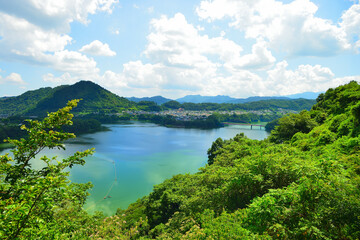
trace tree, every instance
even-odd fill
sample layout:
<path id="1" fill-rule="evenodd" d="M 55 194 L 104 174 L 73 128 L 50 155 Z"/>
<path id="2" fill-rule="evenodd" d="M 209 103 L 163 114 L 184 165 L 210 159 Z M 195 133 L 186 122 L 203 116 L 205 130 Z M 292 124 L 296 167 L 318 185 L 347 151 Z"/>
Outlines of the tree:
<path id="1" fill-rule="evenodd" d="M 208 160 L 208 164 L 211 165 L 215 162 L 214 161 L 215 157 L 219 154 L 219 150 L 223 147 L 224 143 L 224 140 L 221 138 L 217 138 L 212 144 L 211 148 L 207 150 Z"/>
<path id="2" fill-rule="evenodd" d="M 278 143 L 282 143 L 282 142 L 290 140 L 297 132 L 308 133 L 315 127 L 317 126 L 317 124 L 315 120 L 311 118 L 311 117 L 308 111 L 304 110 L 305 111 L 302 111 L 298 114 L 290 114 L 279 119 L 278 124 L 272 132 L 271 131 L 270 141 Z"/>
<path id="3" fill-rule="evenodd" d="M 171 109 L 176 109 L 181 108 L 181 104 L 178 102 L 173 100 L 168 102 L 167 102 L 161 105 L 163 106 L 163 107 Z"/>
<path id="4" fill-rule="evenodd" d="M 38 238 L 54 238 L 57 229 L 62 227 L 55 222 L 58 220 L 59 212 L 63 212 L 65 208 L 70 205 L 78 209 L 81 213 L 81 207 L 84 203 L 88 194 L 87 190 L 91 187 L 91 183 L 83 184 L 72 184 L 68 179 L 68 172 L 63 171 L 76 165 L 85 165 L 84 157 L 94 153 L 93 149 L 87 150 L 83 152 L 77 152 L 73 155 L 58 162 L 57 157 L 49 158 L 44 156 L 39 159 L 34 159 L 44 148 L 57 149 L 66 149 L 62 142 L 71 138 L 75 138 L 75 135 L 71 133 L 66 133 L 61 130 L 62 125 L 71 125 L 73 115 L 68 112 L 73 108 L 77 106 L 78 100 L 73 100 L 68 102 L 67 106 L 53 113 L 49 113 L 42 121 L 32 120 L 26 120 L 29 123 L 20 127 L 27 132 L 28 136 L 19 140 L 14 140 L 8 139 L 7 141 L 16 147 L 12 150 L 13 158 L 7 154 L 0 157 L 0 207 L 1 211 L 0 218 L 0 238 L 10 239 L 25 238 L 29 239 L 35 236 Z M 43 161 L 44 167 L 38 169 L 32 168 L 31 164 L 35 161 Z"/>

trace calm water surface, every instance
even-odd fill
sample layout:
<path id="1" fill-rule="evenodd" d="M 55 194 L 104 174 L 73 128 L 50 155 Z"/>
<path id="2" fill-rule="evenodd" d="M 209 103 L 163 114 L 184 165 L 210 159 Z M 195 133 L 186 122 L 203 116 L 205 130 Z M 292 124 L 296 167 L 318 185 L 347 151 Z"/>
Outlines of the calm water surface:
<path id="1" fill-rule="evenodd" d="M 125 208 L 131 203 L 151 192 L 153 186 L 160 183 L 176 174 L 185 173 L 194 173 L 207 162 L 207 150 L 217 138 L 229 139 L 243 131 L 248 138 L 261 140 L 267 137 L 268 133 L 263 130 L 256 129 L 250 130 L 243 126 L 230 126 L 218 129 L 206 130 L 174 128 L 168 128 L 149 123 L 131 122 L 133 123 L 105 125 L 112 130 L 83 135 L 66 144 L 66 151 L 46 150 L 41 154 L 51 157 L 57 155 L 59 160 L 77 151 L 95 148 L 96 153 L 92 156 L 88 157 L 84 166 L 77 166 L 70 170 L 70 180 L 79 183 L 92 182 L 94 186 L 91 191 L 85 207 L 89 212 L 102 211 L 106 214 L 114 214 L 117 208 Z"/>

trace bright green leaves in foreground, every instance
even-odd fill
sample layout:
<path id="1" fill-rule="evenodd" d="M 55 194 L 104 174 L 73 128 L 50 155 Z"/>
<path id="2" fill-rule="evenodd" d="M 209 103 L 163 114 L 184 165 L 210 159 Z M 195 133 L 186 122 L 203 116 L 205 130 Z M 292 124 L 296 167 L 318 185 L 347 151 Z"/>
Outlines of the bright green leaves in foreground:
<path id="1" fill-rule="evenodd" d="M 46 148 L 53 148 L 64 149 L 63 141 L 76 136 L 70 133 L 65 133 L 60 130 L 62 125 L 71 125 L 73 115 L 68 112 L 77 105 L 78 99 L 68 102 L 67 106 L 54 113 L 50 113 L 43 121 L 36 121 L 28 120 L 28 124 L 20 127 L 27 132 L 29 137 L 18 140 L 7 140 L 16 147 L 12 150 L 13 158 L 8 155 L 0 156 L 0 196 L 1 200 L 0 205 L 1 212 L 0 219 L 0 237 L 7 239 L 26 238 L 24 239 L 41 238 L 52 239 L 72 230 L 75 219 L 74 215 L 78 215 L 82 212 L 81 207 L 84 203 L 87 195 L 87 190 L 91 187 L 91 183 L 85 184 L 70 184 L 68 177 L 68 172 L 65 172 L 66 168 L 71 167 L 78 164 L 83 165 L 85 162 L 83 158 L 93 153 L 93 150 L 87 150 L 83 152 L 76 152 L 74 155 L 60 161 L 55 157 L 51 159 L 45 156 L 35 160 L 36 155 Z M 32 168 L 33 161 L 43 161 L 43 167 L 39 169 Z M 83 212 L 81 218 L 85 219 L 86 215 Z"/>

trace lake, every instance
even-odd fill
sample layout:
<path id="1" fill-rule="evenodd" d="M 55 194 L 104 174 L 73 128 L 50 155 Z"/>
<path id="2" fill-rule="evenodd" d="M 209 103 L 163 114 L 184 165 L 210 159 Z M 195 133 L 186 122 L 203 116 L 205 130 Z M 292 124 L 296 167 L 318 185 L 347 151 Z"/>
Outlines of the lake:
<path id="1" fill-rule="evenodd" d="M 76 166 L 70 170 L 70 180 L 77 183 L 92 182 L 94 186 L 90 191 L 90 195 L 84 208 L 89 212 L 100 211 L 107 215 L 114 214 L 117 208 L 126 208 L 129 204 L 150 193 L 154 185 L 158 184 L 174 175 L 184 173 L 194 173 L 207 163 L 207 150 L 218 137 L 229 139 L 242 132 L 251 139 L 264 139 L 269 135 L 266 131 L 258 129 L 251 130 L 245 126 L 228 126 L 223 128 L 207 130 L 176 128 L 167 128 L 152 123 L 128 122 L 124 124 L 105 124 L 112 131 L 106 131 L 83 135 L 71 141 L 66 143 L 66 151 L 54 150 L 45 150 L 40 154 L 50 157 L 56 155 L 60 159 L 76 152 L 95 147 L 95 155 L 86 158 L 85 166 Z M 38 162 L 34 162 L 33 167 L 40 167 Z M 0 151 L 1 155 L 10 150 Z"/>

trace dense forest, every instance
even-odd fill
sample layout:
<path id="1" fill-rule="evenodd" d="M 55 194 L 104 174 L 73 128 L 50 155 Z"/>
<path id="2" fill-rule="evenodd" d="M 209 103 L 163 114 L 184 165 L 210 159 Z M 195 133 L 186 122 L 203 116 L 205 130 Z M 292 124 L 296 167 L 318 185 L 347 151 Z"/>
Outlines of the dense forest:
<path id="1" fill-rule="evenodd" d="M 69 112 L 76 105 L 76 101 L 69 102 L 68 106 L 50 115 L 42 121 L 30 121 L 28 126 L 22 126 L 22 130 L 29 132 L 29 138 L 10 141 L 16 146 L 13 159 L 8 156 L 1 156 L 0 179 L 0 208 L 2 212 L 0 219 L 0 237 L 7 239 L 29 239 L 33 237 L 48 239 L 262 239 L 360 239 L 360 160 L 359 156 L 360 136 L 360 85 L 354 81 L 347 84 L 320 94 L 311 110 L 285 116 L 279 120 L 269 138 L 261 141 L 251 140 L 240 134 L 230 140 L 217 139 L 208 150 L 208 164 L 194 174 L 179 174 L 156 186 L 150 194 L 132 204 L 126 209 L 118 209 L 114 216 L 106 217 L 99 213 L 91 216 L 82 209 L 91 184 L 80 184 L 70 183 L 64 170 L 76 164 L 85 164 L 83 157 L 91 154 L 92 150 L 77 153 L 73 156 L 55 163 L 44 157 L 45 167 L 39 170 L 31 168 L 30 159 L 44 147 L 63 148 L 62 141 L 75 136 L 57 131 L 63 125 L 70 124 L 72 116 Z"/>
<path id="2" fill-rule="evenodd" d="M 136 115 L 136 120 L 152 122 L 162 126 L 171 127 L 192 128 L 209 129 L 222 127 L 223 125 L 220 121 L 220 119 L 215 115 L 211 115 L 205 119 L 198 119 L 187 121 L 178 120 L 174 117 L 170 115 L 163 116 L 157 115 L 141 114 L 137 116 Z"/>
<path id="3" fill-rule="evenodd" d="M 304 99 L 272 99 L 268 100 L 262 100 L 253 102 L 233 104 L 235 103 L 182 103 L 182 104 L 176 101 L 170 101 L 165 103 L 161 105 L 164 109 L 175 109 L 182 108 L 185 110 L 202 111 L 200 110 L 219 111 L 246 110 L 246 111 L 265 110 L 288 109 L 289 110 L 300 111 L 305 109 L 309 111 L 314 104 L 315 104 L 316 100 Z"/>

